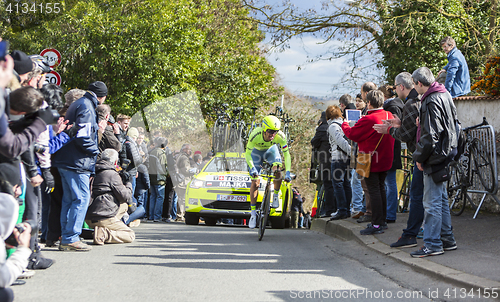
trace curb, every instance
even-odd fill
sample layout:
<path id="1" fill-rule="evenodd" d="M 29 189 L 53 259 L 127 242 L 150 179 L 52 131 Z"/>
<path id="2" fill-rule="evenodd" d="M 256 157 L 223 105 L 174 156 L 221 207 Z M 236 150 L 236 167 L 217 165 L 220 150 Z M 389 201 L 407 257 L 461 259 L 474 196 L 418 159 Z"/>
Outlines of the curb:
<path id="1" fill-rule="evenodd" d="M 382 254 L 410 267 L 416 271 L 427 274 L 460 287 L 489 289 L 494 288 L 500 289 L 500 282 L 473 275 L 439 264 L 433 262 L 423 258 L 412 258 L 408 253 L 398 249 L 392 248 L 379 240 L 373 235 L 360 235 L 359 231 L 363 229 L 363 227 L 344 220 L 330 221 L 326 219 L 313 219 L 311 226 L 311 230 L 323 233 L 327 235 L 347 241 L 354 240 L 381 254 Z"/>

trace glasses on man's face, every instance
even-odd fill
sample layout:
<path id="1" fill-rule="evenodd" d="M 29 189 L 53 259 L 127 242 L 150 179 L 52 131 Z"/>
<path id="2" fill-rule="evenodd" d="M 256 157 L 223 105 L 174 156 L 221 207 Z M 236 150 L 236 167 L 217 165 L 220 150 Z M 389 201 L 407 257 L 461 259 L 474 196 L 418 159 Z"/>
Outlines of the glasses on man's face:
<path id="1" fill-rule="evenodd" d="M 266 132 L 270 135 L 273 135 L 277 133 L 279 131 L 277 130 L 272 130 L 268 129 Z"/>

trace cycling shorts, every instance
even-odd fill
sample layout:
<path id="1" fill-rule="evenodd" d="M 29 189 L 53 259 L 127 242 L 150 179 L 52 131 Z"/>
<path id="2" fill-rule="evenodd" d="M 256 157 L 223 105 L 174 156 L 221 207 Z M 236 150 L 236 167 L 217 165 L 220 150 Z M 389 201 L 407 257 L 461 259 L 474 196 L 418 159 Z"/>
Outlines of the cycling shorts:
<path id="1" fill-rule="evenodd" d="M 251 154 L 252 160 L 256 169 L 260 174 L 260 172 L 262 168 L 261 166 L 263 162 L 263 158 L 267 162 L 272 165 L 276 163 L 282 164 L 282 159 L 279 152 L 278 148 L 275 144 L 269 148 L 270 149 L 260 151 L 255 148 L 252 150 Z"/>

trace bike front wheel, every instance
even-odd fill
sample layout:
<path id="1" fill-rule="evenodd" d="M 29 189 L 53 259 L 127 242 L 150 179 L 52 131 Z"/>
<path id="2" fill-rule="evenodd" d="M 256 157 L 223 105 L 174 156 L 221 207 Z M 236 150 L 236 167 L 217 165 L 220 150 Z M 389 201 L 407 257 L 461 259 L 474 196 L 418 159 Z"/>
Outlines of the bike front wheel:
<path id="1" fill-rule="evenodd" d="M 259 241 L 261 241 L 264 235 L 269 216 L 270 210 L 270 203 L 271 195 L 270 184 L 269 182 L 266 186 L 266 187 L 261 205 L 260 212 L 259 227 L 259 231 L 258 233 L 259 237 Z"/>
<path id="2" fill-rule="evenodd" d="M 494 168 L 491 162 L 491 157 L 483 142 L 476 138 L 473 141 L 471 145 L 471 152 L 473 159 L 473 165 L 474 173 L 476 173 L 481 183 L 487 192 L 493 192 L 494 187 L 496 179 L 494 179 Z"/>
<path id="3" fill-rule="evenodd" d="M 465 202 L 464 195 L 468 197 L 467 191 L 467 187 L 461 183 L 466 180 L 464 178 L 463 168 L 459 162 L 452 162 L 449 167 L 450 171 L 450 178 L 447 184 L 448 199 L 449 201 L 450 213 L 455 216 L 458 216 L 462 214 L 465 208 Z"/>

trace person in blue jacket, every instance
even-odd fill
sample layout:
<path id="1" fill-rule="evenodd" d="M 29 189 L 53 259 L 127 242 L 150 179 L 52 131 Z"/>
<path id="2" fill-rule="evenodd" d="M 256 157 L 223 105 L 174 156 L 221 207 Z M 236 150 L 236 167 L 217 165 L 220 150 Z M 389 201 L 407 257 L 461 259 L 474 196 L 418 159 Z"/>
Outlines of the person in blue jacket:
<path id="1" fill-rule="evenodd" d="M 447 55 L 448 63 L 438 74 L 438 78 L 441 73 L 446 72 L 446 76 L 445 87 L 453 98 L 468 94 L 471 90 L 470 78 L 468 66 L 464 56 L 461 51 L 457 49 L 455 40 L 451 37 L 447 35 L 440 43 L 443 50 Z"/>
<path id="2" fill-rule="evenodd" d="M 90 199 L 90 175 L 94 173 L 96 158 L 99 152 L 98 145 L 98 123 L 96 111 L 97 106 L 105 102 L 108 90 L 106 86 L 103 82 L 98 81 L 90 84 L 87 91 L 83 97 L 77 100 L 70 105 L 66 113 L 65 117 L 69 124 L 75 123 L 80 128 L 75 138 L 69 142 L 53 155 L 52 162 L 52 166 L 57 167 L 62 179 L 63 191 L 61 214 L 61 241 L 58 250 L 69 251 L 67 250 L 86 251 L 92 248 L 80 240 L 80 235 L 82 231 L 82 227 Z"/>

